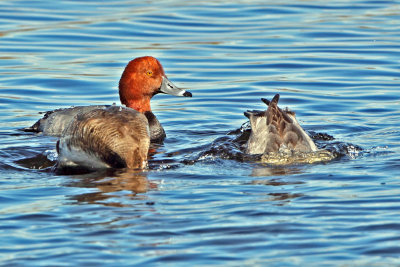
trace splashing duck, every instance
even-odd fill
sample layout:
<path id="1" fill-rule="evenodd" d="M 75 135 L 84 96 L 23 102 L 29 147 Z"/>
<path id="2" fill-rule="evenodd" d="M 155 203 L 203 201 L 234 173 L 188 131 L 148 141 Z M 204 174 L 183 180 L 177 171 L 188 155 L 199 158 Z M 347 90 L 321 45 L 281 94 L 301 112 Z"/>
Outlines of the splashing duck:
<path id="1" fill-rule="evenodd" d="M 262 154 L 261 161 L 265 163 L 278 164 L 305 163 L 310 163 L 326 161 L 333 159 L 334 157 L 328 150 L 319 150 L 313 141 L 300 125 L 296 118 L 295 113 L 287 108 L 283 110 L 278 107 L 278 103 L 280 95 L 276 94 L 271 101 L 265 99 L 261 99 L 268 107 L 266 111 L 249 111 L 245 112 L 245 116 L 249 118 L 251 129 L 251 133 L 246 145 L 245 153 L 250 154 Z"/>

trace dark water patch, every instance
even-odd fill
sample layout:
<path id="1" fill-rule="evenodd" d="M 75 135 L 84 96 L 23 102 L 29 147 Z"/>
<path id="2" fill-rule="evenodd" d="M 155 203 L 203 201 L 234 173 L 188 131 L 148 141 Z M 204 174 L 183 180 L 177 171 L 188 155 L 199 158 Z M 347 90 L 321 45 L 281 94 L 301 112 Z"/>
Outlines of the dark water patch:
<path id="1" fill-rule="evenodd" d="M 46 221 L 51 220 L 56 217 L 52 216 L 54 215 L 46 214 L 25 214 L 27 215 L 22 215 L 6 218 L 6 220 L 12 220 L 17 221 L 21 220 L 38 221 Z M 1 220 L 5 220 L 3 217 Z"/>
<path id="2" fill-rule="evenodd" d="M 301 9 L 312 9 L 333 10 L 352 10 L 354 11 L 358 9 L 366 9 L 371 7 L 368 5 L 361 5 L 360 3 L 356 3 L 359 4 L 355 6 L 353 5 L 349 6 L 349 5 L 328 5 L 308 4 L 294 4 L 296 5 L 290 4 L 289 6 Z M 363 3 L 365 2 L 360 2 Z"/>
<path id="3" fill-rule="evenodd" d="M 222 234 L 233 235 L 245 235 L 250 234 L 267 232 L 277 234 L 281 234 L 286 233 L 291 234 L 298 233 L 300 227 L 301 228 L 301 224 L 291 223 L 284 223 L 280 224 L 274 224 L 270 225 L 268 224 L 256 226 L 255 228 L 250 229 L 244 226 L 240 227 L 236 226 L 237 227 L 221 227 L 215 228 L 209 227 L 205 228 L 191 229 L 185 232 L 191 234 L 196 234 L 194 235 L 203 234 L 214 233 L 218 232 Z"/>
<path id="4" fill-rule="evenodd" d="M 381 116 L 383 112 L 384 113 L 391 113 L 397 111 L 394 109 L 390 109 L 382 107 L 380 108 L 370 108 L 358 110 L 360 112 L 371 114 L 376 114 L 377 116 Z"/>
<path id="5" fill-rule="evenodd" d="M 324 88 L 324 90 L 328 90 L 328 88 L 332 89 L 336 89 L 343 88 L 347 87 L 349 83 L 348 82 L 330 81 L 320 81 L 316 80 L 310 81 L 304 82 L 306 81 L 297 82 L 295 83 L 291 81 L 276 81 L 270 80 L 268 81 L 264 81 L 254 82 L 253 85 L 256 86 L 260 86 L 266 88 L 272 88 L 281 86 L 283 84 L 286 86 L 295 87 L 299 87 L 300 86 L 305 88 L 314 89 L 319 89 Z M 333 99 L 335 99 L 335 96 L 329 96 Z"/>
<path id="6" fill-rule="evenodd" d="M 349 58 L 345 58 L 325 57 L 321 57 L 311 56 L 309 57 L 303 57 L 293 58 L 297 61 L 310 62 L 322 62 L 326 64 L 328 64 L 332 66 L 337 66 L 339 62 L 339 64 L 345 66 L 349 64 L 364 66 L 372 65 L 373 66 L 379 66 L 386 65 L 395 64 L 395 62 L 388 59 L 385 60 L 373 59 L 359 57 Z"/>
<path id="7" fill-rule="evenodd" d="M 9 15 L 3 16 L 5 15 L 2 15 L 2 19 L 9 21 L 14 21 L 18 22 L 25 21 L 48 22 L 60 22 L 71 21 L 71 19 L 69 19 L 62 15 L 59 16 L 46 14 L 40 15 L 42 14 L 36 14 L 29 16 L 28 16 L 24 13 L 19 14 L 14 12 L 14 14 L 13 15 L 10 11 Z"/>
<path id="8" fill-rule="evenodd" d="M 380 249 L 367 249 L 363 252 L 368 255 L 387 256 L 391 256 L 397 258 L 397 256 L 400 251 L 400 246 L 391 246 Z"/>
<path id="9" fill-rule="evenodd" d="M 369 231 L 367 232 L 374 231 L 391 231 L 395 230 L 396 231 L 400 230 L 400 225 L 398 224 L 393 223 L 391 224 L 378 224 L 362 226 L 357 227 L 352 230 L 359 231 Z"/>
<path id="10" fill-rule="evenodd" d="M 71 91 L 75 91 L 79 88 L 85 88 L 89 86 L 93 86 L 95 85 L 91 82 L 83 80 L 60 78 L 55 79 L 49 78 L 38 79 L 36 78 L 26 78 L 24 79 L 9 80 L 7 83 L 13 86 L 17 85 L 21 86 L 22 85 L 35 86 L 39 87 L 40 86 L 45 86 L 49 88 L 55 88 L 48 93 L 54 94 L 58 94 L 57 93 L 60 89 L 58 88 L 65 89 L 71 89 Z M 40 90 L 43 95 L 43 89 L 36 88 L 36 90 L 32 90 L 27 92 L 20 89 L 22 95 L 32 95 L 36 91 Z M 8 92 L 9 93 L 15 93 L 15 90 Z M 4 93 L 8 93 L 7 90 L 4 90 Z M 64 95 L 67 92 L 63 91 Z"/>
<path id="11" fill-rule="evenodd" d="M 289 14 L 300 14 L 304 12 L 300 9 L 295 9 L 297 8 L 290 9 L 290 7 L 288 6 L 284 6 L 287 8 L 280 8 L 277 6 L 272 6 L 272 5 L 268 7 L 261 7 L 257 6 L 253 8 L 249 8 L 246 12 L 257 14 L 261 15 L 262 16 L 266 14 L 284 14 L 282 15 Z"/>
<path id="12" fill-rule="evenodd" d="M 312 63 L 314 64 L 308 64 L 302 63 L 304 64 L 295 63 L 291 62 L 293 63 L 285 63 L 265 64 L 261 64 L 243 65 L 243 64 L 236 66 L 230 66 L 229 69 L 233 69 L 237 68 L 238 69 L 246 70 L 248 69 L 252 71 L 259 70 L 265 71 L 265 69 L 279 69 L 280 72 L 284 72 L 286 68 L 287 69 L 299 69 L 316 68 L 320 69 L 321 68 L 328 67 L 329 65 L 318 64 Z"/>
<path id="13" fill-rule="evenodd" d="M 37 154 L 39 155 L 29 158 L 25 158 L 15 161 L 16 164 L 29 169 L 47 169 L 53 167 L 55 163 L 53 159 L 53 161 L 48 159 L 47 155 L 41 154 Z"/>
<path id="14" fill-rule="evenodd" d="M 305 33 L 303 34 L 305 38 L 351 38 L 367 38 L 371 35 L 367 34 L 364 34 L 352 32 L 343 32 L 345 31 L 337 32 L 333 31 L 329 32 L 317 32 L 315 31 L 311 33 Z"/>

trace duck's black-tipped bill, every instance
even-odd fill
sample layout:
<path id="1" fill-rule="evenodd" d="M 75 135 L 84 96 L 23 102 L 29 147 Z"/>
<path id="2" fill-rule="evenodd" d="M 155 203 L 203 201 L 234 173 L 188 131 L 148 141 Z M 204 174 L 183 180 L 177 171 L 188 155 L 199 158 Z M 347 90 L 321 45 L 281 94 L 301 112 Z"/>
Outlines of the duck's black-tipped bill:
<path id="1" fill-rule="evenodd" d="M 156 93 L 163 93 L 172 95 L 177 96 L 192 97 L 192 94 L 189 92 L 183 89 L 181 89 L 174 85 L 167 77 L 163 76 L 163 78 L 161 86 L 158 92 Z"/>
<path id="2" fill-rule="evenodd" d="M 192 93 L 188 91 L 185 91 L 183 94 L 184 97 L 192 97 Z"/>

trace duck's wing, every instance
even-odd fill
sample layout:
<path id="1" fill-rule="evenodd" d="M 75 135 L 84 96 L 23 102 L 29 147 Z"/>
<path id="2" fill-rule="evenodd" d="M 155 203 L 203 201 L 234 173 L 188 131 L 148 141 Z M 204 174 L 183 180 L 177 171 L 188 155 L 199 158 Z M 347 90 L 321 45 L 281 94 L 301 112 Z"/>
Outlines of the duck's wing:
<path id="1" fill-rule="evenodd" d="M 147 118 L 141 113 L 129 108 L 117 107 L 108 107 L 110 108 L 93 110 L 76 116 L 65 129 L 58 145 L 59 157 L 58 163 L 60 168 L 76 165 L 89 168 L 97 168 L 112 167 L 119 168 L 123 167 L 132 168 L 144 168 L 147 163 L 147 157 L 150 141 L 150 136 Z"/>
<path id="2" fill-rule="evenodd" d="M 92 110 L 97 109 L 104 109 L 110 107 L 109 105 L 95 105 L 93 106 L 78 106 L 69 108 L 59 109 L 54 110 L 45 112 L 44 116 L 32 125 L 32 126 L 21 129 L 22 131 L 29 132 L 34 132 L 41 133 L 52 136 L 60 137 L 65 128 L 71 121 L 76 115 L 83 114 Z"/>

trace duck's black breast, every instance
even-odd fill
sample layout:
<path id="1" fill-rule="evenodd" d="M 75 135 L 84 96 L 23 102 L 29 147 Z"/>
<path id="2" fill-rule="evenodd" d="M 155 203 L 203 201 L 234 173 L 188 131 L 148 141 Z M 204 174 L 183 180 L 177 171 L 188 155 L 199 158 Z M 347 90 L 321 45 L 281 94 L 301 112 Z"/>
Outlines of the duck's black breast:
<path id="1" fill-rule="evenodd" d="M 161 124 L 158 120 L 156 116 L 150 111 L 148 111 L 144 113 L 148 121 L 150 132 L 150 139 L 152 143 L 162 143 L 166 136 L 166 134 Z"/>

